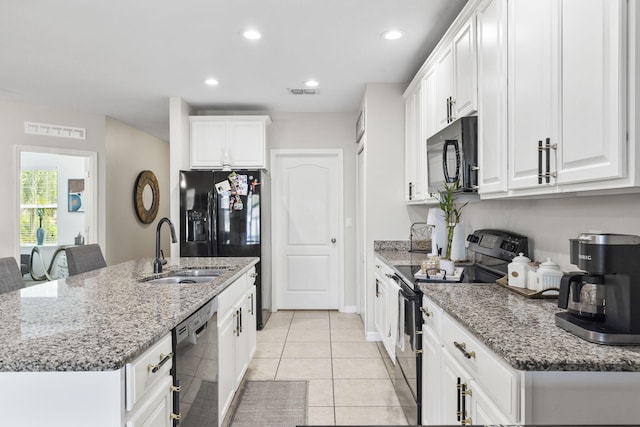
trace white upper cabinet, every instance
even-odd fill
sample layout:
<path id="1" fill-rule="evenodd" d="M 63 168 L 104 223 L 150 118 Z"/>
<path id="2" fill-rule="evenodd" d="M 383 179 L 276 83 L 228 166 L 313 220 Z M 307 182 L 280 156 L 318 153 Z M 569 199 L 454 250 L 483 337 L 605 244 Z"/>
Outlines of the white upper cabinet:
<path id="1" fill-rule="evenodd" d="M 512 0 L 508 2 L 509 14 L 509 190 L 538 188 L 537 194 L 554 192 L 597 189 L 603 181 L 624 177 L 626 173 L 625 90 L 626 61 L 624 39 L 626 32 L 626 2 L 622 0 Z M 579 187 L 572 185 L 591 181 L 591 185 Z"/>
<path id="2" fill-rule="evenodd" d="M 478 159 L 479 169 L 478 174 L 479 194 L 498 193 L 507 191 L 507 40 L 507 0 L 486 0 L 479 5 L 477 11 L 478 78 Z"/>
<path id="3" fill-rule="evenodd" d="M 610 0 L 563 0 L 561 17 L 562 39 L 561 81 L 562 95 L 562 131 L 558 156 L 557 182 L 563 184 L 623 177 L 626 172 L 625 164 L 626 152 L 626 128 L 625 117 L 626 101 L 625 80 L 626 70 L 625 66 L 626 2 Z"/>
<path id="4" fill-rule="evenodd" d="M 190 116 L 190 166 L 194 169 L 220 169 L 225 167 L 255 169 L 266 168 L 266 127 L 271 122 L 269 116 Z"/>
<path id="5" fill-rule="evenodd" d="M 436 89 L 435 93 L 436 97 L 434 104 L 436 112 L 437 127 L 436 132 L 441 129 L 454 120 L 453 118 L 454 114 L 452 109 L 453 103 L 453 58 L 452 45 L 448 44 L 438 56 L 435 64 L 436 76 Z"/>
<path id="6" fill-rule="evenodd" d="M 534 187 L 547 182 L 539 177 L 544 167 L 543 152 L 538 150 L 539 145 L 544 145 L 548 139 L 553 144 L 558 142 L 559 128 L 559 101 L 558 80 L 559 75 L 558 28 L 558 0 L 515 0 L 508 3 L 509 22 L 508 49 L 509 108 L 508 123 L 509 188 L 514 189 Z M 550 164 L 550 169 L 555 171 L 555 164 Z"/>
<path id="7" fill-rule="evenodd" d="M 473 15 L 463 26 L 455 36 L 452 43 L 453 47 L 454 62 L 453 79 L 453 105 L 454 119 L 470 115 L 477 110 L 477 72 L 476 41 L 476 21 Z"/>
<path id="8" fill-rule="evenodd" d="M 450 42 L 445 44 L 442 49 L 437 55 L 435 63 L 436 75 L 435 103 L 436 119 L 438 127 L 434 133 L 443 128 L 448 124 L 460 117 L 469 115 L 477 110 L 477 73 L 475 17 L 471 16 L 457 31 Z M 427 137 L 433 135 L 428 133 Z"/>
<path id="9" fill-rule="evenodd" d="M 426 140 L 424 136 L 424 123 L 423 119 L 424 113 L 423 103 L 424 99 L 424 93 L 422 86 L 418 86 L 417 90 L 405 99 L 405 176 L 406 180 L 405 193 L 405 200 L 409 203 L 417 203 L 424 202 L 427 196 L 426 153 Z"/>

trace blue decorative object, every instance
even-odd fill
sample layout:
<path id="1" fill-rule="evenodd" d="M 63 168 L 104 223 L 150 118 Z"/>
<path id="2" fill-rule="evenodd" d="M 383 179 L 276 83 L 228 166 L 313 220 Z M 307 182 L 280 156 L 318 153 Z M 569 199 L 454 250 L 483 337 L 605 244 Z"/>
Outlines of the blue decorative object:
<path id="1" fill-rule="evenodd" d="M 39 227 L 36 231 L 37 246 L 38 245 L 42 245 L 44 240 L 45 232 L 45 231 L 42 227 L 42 222 L 44 214 L 44 210 L 40 208 L 36 212 L 39 218 Z"/>
<path id="2" fill-rule="evenodd" d="M 42 245 L 43 243 L 45 234 L 45 230 L 41 227 L 39 227 L 36 231 L 37 245 Z"/>
<path id="3" fill-rule="evenodd" d="M 68 205 L 68 211 L 71 212 L 77 212 L 81 210 L 82 204 L 81 193 L 71 193 L 69 194 Z"/>

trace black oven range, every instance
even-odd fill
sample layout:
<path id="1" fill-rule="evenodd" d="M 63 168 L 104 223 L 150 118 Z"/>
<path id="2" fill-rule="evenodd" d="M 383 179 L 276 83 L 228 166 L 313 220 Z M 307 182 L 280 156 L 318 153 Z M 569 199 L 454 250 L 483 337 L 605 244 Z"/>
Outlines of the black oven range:
<path id="1" fill-rule="evenodd" d="M 403 307 L 403 315 L 399 321 L 404 323 L 400 328 L 404 336 L 398 340 L 404 344 L 396 348 L 396 363 L 386 363 L 401 405 L 410 424 L 421 424 L 421 412 L 422 388 L 429 385 L 422 384 L 422 316 L 421 312 L 422 294 L 419 283 L 432 282 L 456 284 L 460 282 L 493 283 L 507 274 L 507 266 L 515 256 L 521 253 L 528 256 L 528 237 L 508 231 L 492 229 L 480 229 L 467 236 L 469 261 L 465 266 L 460 280 L 450 281 L 440 279 L 418 279 L 414 276 L 422 267 L 418 265 L 405 265 L 395 266 L 396 273 L 393 277 L 400 287 L 399 295 L 399 305 Z"/>

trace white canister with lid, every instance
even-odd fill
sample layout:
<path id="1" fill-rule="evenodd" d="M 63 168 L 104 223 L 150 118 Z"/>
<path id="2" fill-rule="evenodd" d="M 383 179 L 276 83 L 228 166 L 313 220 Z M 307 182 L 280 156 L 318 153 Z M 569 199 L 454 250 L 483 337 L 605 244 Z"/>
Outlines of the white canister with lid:
<path id="1" fill-rule="evenodd" d="M 513 258 L 512 262 L 508 264 L 508 285 L 521 288 L 527 288 L 527 278 L 529 269 L 529 265 L 530 259 L 523 254 L 525 253 L 519 253 L 519 255 Z"/>
<path id="2" fill-rule="evenodd" d="M 538 277 L 538 286 L 540 291 L 552 288 L 559 288 L 561 279 L 564 274 L 561 270 L 558 264 L 551 260 L 551 258 L 546 258 L 546 261 L 542 263 L 538 269 L 537 273 Z"/>

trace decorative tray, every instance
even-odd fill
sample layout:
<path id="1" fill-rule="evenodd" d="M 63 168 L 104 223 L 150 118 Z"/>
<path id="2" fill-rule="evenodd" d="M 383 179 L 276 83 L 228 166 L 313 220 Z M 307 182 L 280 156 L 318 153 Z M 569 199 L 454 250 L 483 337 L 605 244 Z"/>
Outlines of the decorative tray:
<path id="1" fill-rule="evenodd" d="M 464 267 L 455 267 L 454 274 L 450 275 L 445 275 L 444 271 L 439 269 L 430 269 L 427 271 L 437 271 L 437 273 L 431 274 L 421 273 L 421 270 L 420 270 L 414 274 L 414 277 L 419 280 L 441 281 L 454 282 L 460 282 L 462 278 Z"/>
<path id="2" fill-rule="evenodd" d="M 557 288 L 549 288 L 541 291 L 537 291 L 529 289 L 516 287 L 508 285 L 508 278 L 509 277 L 505 276 L 500 279 L 496 280 L 496 283 L 501 286 L 510 290 L 527 298 L 536 299 L 558 299 L 559 289 Z"/>

